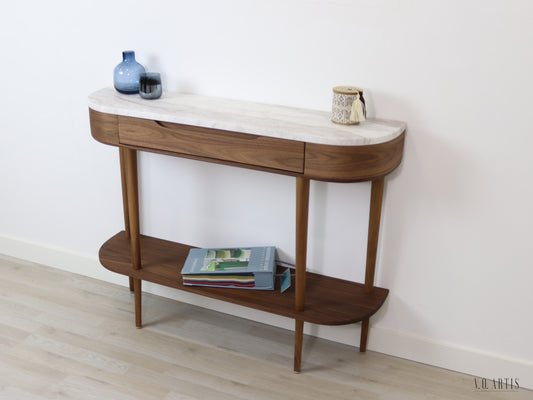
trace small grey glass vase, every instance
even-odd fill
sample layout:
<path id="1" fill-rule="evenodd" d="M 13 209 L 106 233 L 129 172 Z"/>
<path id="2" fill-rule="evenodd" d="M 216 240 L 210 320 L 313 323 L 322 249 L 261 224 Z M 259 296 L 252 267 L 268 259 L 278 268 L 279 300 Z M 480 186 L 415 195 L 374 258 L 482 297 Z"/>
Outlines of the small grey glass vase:
<path id="1" fill-rule="evenodd" d="M 140 77 L 140 86 L 139 93 L 142 98 L 147 99 L 156 99 L 162 96 L 162 88 L 161 77 L 159 73 L 153 72 L 149 72 L 147 73 L 142 73 Z"/>

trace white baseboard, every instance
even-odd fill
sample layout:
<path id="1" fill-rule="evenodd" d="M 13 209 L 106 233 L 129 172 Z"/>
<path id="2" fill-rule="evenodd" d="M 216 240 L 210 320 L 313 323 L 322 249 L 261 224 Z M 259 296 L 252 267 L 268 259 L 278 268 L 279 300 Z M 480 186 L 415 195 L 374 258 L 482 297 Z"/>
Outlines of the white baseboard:
<path id="1" fill-rule="evenodd" d="M 471 390 L 475 389 L 474 378 L 485 378 L 491 381 L 501 379 L 518 379 L 518 383 L 521 388 L 533 389 L 533 363 L 527 360 L 515 359 L 506 356 L 435 340 L 379 327 L 372 327 L 369 336 L 369 348 L 374 351 L 450 370 L 472 375 L 472 383 Z"/>
<path id="2" fill-rule="evenodd" d="M 526 360 L 513 359 L 505 356 L 430 339 L 371 325 L 367 349 L 374 351 L 434 366 L 472 375 L 472 390 L 474 390 L 474 377 L 491 379 L 518 379 L 519 387 L 533 389 L 533 363 Z M 3 254 L 112 283 L 125 286 L 129 283 L 126 277 L 110 272 L 101 266 L 96 256 L 89 256 L 62 249 L 0 235 L 0 254 Z M 235 305 L 145 282 L 142 289 L 147 292 L 219 311 L 225 313 L 288 329 L 294 329 L 294 322 L 289 319 Z M 305 333 L 325 339 L 355 346 L 359 345 L 360 324 L 334 327 L 305 324 Z"/>

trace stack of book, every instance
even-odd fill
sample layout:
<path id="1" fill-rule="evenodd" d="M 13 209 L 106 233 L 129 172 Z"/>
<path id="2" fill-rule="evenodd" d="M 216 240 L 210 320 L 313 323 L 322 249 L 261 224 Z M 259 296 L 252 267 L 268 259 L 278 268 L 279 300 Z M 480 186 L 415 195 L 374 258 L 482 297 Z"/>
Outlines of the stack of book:
<path id="1" fill-rule="evenodd" d="M 214 249 L 191 249 L 181 272 L 184 285 L 238 288 L 262 290 L 274 290 L 275 247 L 269 247 L 226 248 Z"/>

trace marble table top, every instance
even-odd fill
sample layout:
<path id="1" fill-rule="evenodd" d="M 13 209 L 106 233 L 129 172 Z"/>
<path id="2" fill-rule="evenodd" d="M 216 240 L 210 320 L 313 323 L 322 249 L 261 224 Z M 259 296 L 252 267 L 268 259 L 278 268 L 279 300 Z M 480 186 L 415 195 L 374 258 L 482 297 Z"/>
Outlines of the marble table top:
<path id="1" fill-rule="evenodd" d="M 345 146 L 378 144 L 389 141 L 399 136 L 407 128 L 404 122 L 376 119 L 370 119 L 357 125 L 339 125 L 331 122 L 329 112 L 233 100 L 172 92 L 164 92 L 161 98 L 154 100 L 146 100 L 137 95 L 123 95 L 110 87 L 99 90 L 89 96 L 89 108 L 100 112 L 160 121 L 273 137 L 313 143 Z"/>

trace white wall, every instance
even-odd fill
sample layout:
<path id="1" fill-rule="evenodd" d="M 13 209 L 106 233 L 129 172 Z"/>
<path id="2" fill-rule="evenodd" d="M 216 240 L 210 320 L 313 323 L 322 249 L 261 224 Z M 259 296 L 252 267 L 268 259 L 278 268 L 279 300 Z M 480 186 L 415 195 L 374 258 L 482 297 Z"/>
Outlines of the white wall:
<path id="1" fill-rule="evenodd" d="M 162 71 L 167 90 L 325 110 L 330 108 L 332 86 L 350 84 L 365 87 L 370 116 L 402 120 L 409 124 L 403 163 L 387 182 L 378 265 L 377 284 L 391 289 L 386 306 L 373 318 L 369 344 L 370 349 L 487 377 L 517 377 L 522 386 L 533 387 L 532 305 L 533 301 L 530 242 L 533 217 L 531 94 L 533 90 L 533 26 L 529 23 L 533 10 L 531 1 L 412 1 L 318 0 L 85 1 L 54 0 L 9 2 L 0 25 L 2 87 L 0 129 L 0 252 L 125 284 L 125 280 L 99 267 L 96 256 L 100 243 L 122 228 L 122 218 L 117 149 L 99 144 L 90 137 L 86 101 L 88 93 L 112 84 L 112 70 L 121 59 L 121 50 L 133 49 L 147 69 Z M 294 179 L 154 155 L 141 154 L 142 232 L 199 246 L 275 243 L 284 259 L 293 259 Z M 362 280 L 366 239 L 369 184 L 312 184 L 309 269 L 354 280 Z M 289 321 L 145 284 L 146 290 L 291 328 Z M 357 345 L 358 325 L 332 328 L 309 326 L 307 332 Z M 221 197 L 213 204 L 211 190 L 241 191 L 242 197 Z"/>

